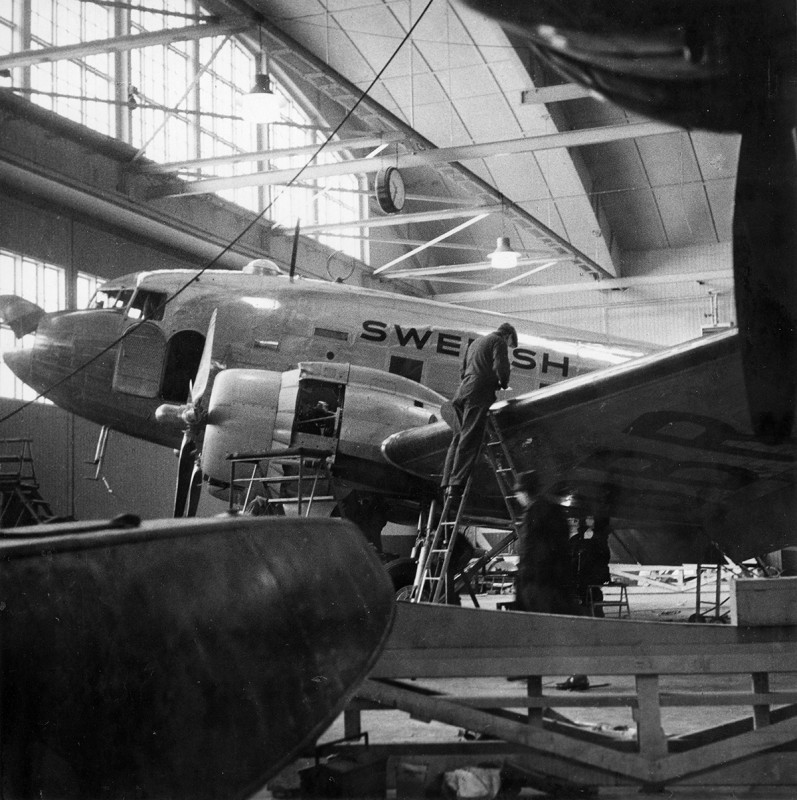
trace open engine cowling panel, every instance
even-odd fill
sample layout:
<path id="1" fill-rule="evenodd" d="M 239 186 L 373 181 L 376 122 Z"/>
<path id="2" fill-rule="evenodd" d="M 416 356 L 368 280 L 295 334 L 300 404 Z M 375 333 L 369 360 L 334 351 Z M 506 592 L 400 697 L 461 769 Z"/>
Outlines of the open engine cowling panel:
<path id="1" fill-rule="evenodd" d="M 236 453 L 261 453 L 287 448 L 304 447 L 326 452 L 333 457 L 339 455 L 385 463 L 380 448 L 386 435 L 438 421 L 445 397 L 412 380 L 371 368 L 339 363 L 304 362 L 297 369 L 284 372 L 247 369 L 227 369 L 217 374 L 211 394 L 202 453 L 202 469 L 212 485 L 225 487 L 229 482 L 229 455 Z"/>

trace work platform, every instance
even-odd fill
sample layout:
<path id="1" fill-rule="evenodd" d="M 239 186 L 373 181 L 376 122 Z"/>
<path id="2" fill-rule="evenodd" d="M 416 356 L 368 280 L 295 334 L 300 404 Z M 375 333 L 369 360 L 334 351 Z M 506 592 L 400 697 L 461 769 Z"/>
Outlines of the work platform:
<path id="1" fill-rule="evenodd" d="M 469 740 L 426 743 L 418 732 L 408 741 L 369 745 L 369 757 L 387 759 L 387 797 L 417 796 L 400 787 L 409 775 L 430 780 L 435 770 L 490 763 L 524 776 L 527 785 L 548 791 L 633 787 L 646 789 L 730 786 L 748 788 L 797 786 L 797 626 L 747 627 L 572 617 L 399 602 L 395 624 L 383 654 L 345 713 L 345 734 L 353 738 L 362 733 L 362 711 L 395 708 L 418 720 L 440 722 L 467 731 Z M 573 711 L 623 709 L 633 715 L 627 730 L 602 729 L 608 726 L 586 726 L 571 719 Z M 609 682 L 588 692 L 561 692 L 552 687 L 555 677 L 581 673 Z M 675 708 L 693 720 L 673 726 L 668 715 Z M 351 755 L 364 746 L 351 744 L 332 748 Z M 723 721 L 708 724 L 718 707 L 726 711 Z"/>

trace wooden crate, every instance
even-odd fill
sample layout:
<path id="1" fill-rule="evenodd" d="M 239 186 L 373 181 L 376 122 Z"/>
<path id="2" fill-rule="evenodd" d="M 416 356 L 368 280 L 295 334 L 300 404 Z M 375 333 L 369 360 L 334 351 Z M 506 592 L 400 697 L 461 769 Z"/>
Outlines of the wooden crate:
<path id="1" fill-rule="evenodd" d="M 730 607 L 732 624 L 740 626 L 790 626 L 797 625 L 797 577 L 781 577 L 777 578 L 742 578 L 731 582 L 730 591 Z"/>

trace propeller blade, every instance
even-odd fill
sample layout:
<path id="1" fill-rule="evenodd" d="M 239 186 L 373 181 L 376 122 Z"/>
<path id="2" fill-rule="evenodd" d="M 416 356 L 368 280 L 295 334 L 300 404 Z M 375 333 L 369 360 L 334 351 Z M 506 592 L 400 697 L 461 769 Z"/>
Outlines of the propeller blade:
<path id="1" fill-rule="evenodd" d="M 184 516 L 195 465 L 196 447 L 190 435 L 186 432 L 183 436 L 179 453 L 173 517 L 178 518 Z"/>
<path id="2" fill-rule="evenodd" d="M 190 477 L 188 491 L 188 504 L 185 516 L 195 518 L 201 494 L 202 482 L 202 471 L 197 458 L 195 458 L 193 468 Z"/>
<path id="3" fill-rule="evenodd" d="M 200 360 L 196 375 L 191 387 L 191 402 L 195 405 L 201 401 L 207 388 L 211 367 L 217 315 L 217 308 L 213 313 L 209 325 L 204 348 Z"/>

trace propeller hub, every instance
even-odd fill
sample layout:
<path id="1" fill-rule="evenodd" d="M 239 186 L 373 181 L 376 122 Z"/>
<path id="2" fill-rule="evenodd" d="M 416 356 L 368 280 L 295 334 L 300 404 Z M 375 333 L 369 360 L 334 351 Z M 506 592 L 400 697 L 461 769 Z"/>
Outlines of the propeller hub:
<path id="1" fill-rule="evenodd" d="M 185 424 L 183 417 L 185 406 L 181 404 L 164 403 L 157 408 L 155 412 L 155 419 L 158 424 L 182 430 Z"/>

